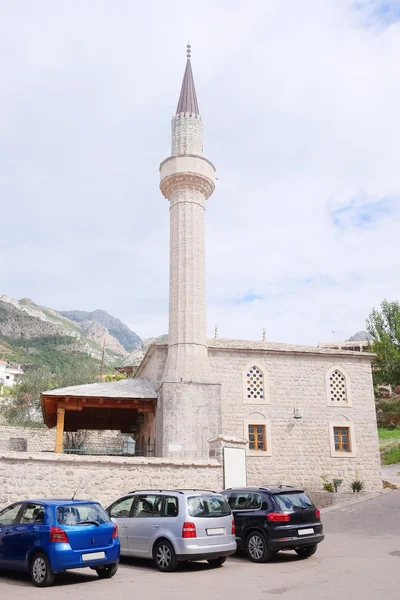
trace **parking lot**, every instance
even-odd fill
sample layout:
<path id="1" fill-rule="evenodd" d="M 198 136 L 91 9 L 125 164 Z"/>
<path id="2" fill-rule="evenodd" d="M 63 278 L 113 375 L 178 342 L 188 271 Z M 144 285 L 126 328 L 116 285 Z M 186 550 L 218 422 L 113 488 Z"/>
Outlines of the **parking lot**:
<path id="1" fill-rule="evenodd" d="M 395 491 L 377 498 L 324 514 L 323 521 L 327 536 L 314 557 L 305 560 L 299 559 L 295 553 L 280 553 L 273 562 L 261 565 L 253 564 L 243 555 L 236 555 L 228 559 L 223 568 L 211 569 L 207 563 L 193 563 L 184 565 L 178 572 L 170 574 L 158 572 L 150 561 L 129 559 L 123 559 L 117 574 L 112 580 L 99 580 L 95 573 L 89 570 L 64 573 L 58 577 L 53 588 L 39 589 L 32 586 L 28 575 L 6 572 L 0 573 L 0 598 L 6 600 L 38 600 L 46 597 L 52 600 L 67 600 L 150 599 L 160 598 L 167 600 L 186 598 L 211 600 L 222 599 L 238 600 L 243 598 L 262 599 L 276 598 L 332 600 L 341 598 L 397 600 L 400 596 L 400 491 Z"/>

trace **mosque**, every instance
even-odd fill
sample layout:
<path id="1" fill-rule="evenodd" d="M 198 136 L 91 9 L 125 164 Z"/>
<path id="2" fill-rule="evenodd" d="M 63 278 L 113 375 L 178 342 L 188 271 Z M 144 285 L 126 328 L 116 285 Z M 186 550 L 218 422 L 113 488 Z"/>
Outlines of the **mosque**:
<path id="1" fill-rule="evenodd" d="M 127 393 L 136 407 L 147 406 L 135 431 L 136 438 L 143 444 L 154 444 L 156 456 L 177 460 L 196 459 L 216 460 L 221 458 L 221 448 L 240 448 L 245 456 L 246 481 L 250 484 L 284 481 L 320 489 L 322 475 L 341 480 L 348 491 L 350 482 L 357 477 L 363 481 L 368 491 L 381 489 L 380 461 L 371 367 L 372 353 L 340 347 L 312 347 L 270 342 L 219 338 L 207 339 L 206 330 L 205 217 L 206 206 L 215 190 L 215 166 L 203 153 L 203 128 L 192 70 L 190 46 L 188 46 L 186 66 L 176 112 L 172 119 L 171 154 L 160 164 L 161 192 L 170 204 L 169 339 L 153 343 L 133 371 L 133 377 L 122 382 L 108 383 L 108 401 Z M 71 397 L 92 397 L 97 394 L 94 385 L 46 392 L 41 398 L 47 423 L 68 425 L 68 409 L 61 418 L 54 398 L 71 401 Z M 116 420 L 114 426 L 129 432 L 125 412 L 124 422 Z M 81 418 L 88 409 L 83 403 L 79 414 Z M 104 402 L 104 388 L 101 393 Z"/>

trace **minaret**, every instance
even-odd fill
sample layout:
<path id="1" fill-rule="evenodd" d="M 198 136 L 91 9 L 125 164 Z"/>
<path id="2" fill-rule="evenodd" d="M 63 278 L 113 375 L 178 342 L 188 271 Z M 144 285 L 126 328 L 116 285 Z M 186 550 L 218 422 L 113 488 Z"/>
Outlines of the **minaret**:
<path id="1" fill-rule="evenodd" d="M 164 375 L 164 381 L 208 381 L 210 376 L 207 349 L 206 326 L 205 251 L 205 209 L 206 201 L 214 190 L 215 169 L 211 162 L 203 157 L 203 125 L 199 112 L 191 64 L 190 44 L 188 46 L 186 67 L 176 114 L 172 119 L 172 143 L 171 156 L 161 163 L 161 191 L 170 203 L 170 285 L 169 308 L 169 338 L 168 359 Z"/>
<path id="2" fill-rule="evenodd" d="M 220 386 L 214 382 L 209 364 L 206 331 L 205 246 L 205 209 L 206 201 L 214 191 L 215 168 L 211 162 L 203 157 L 203 126 L 199 111 L 191 64 L 191 48 L 188 44 L 186 66 L 176 114 L 172 119 L 172 143 L 171 156 L 160 164 L 161 181 L 160 188 L 170 204 L 170 275 L 168 355 L 164 370 L 157 414 L 157 421 L 159 452 L 164 456 L 175 456 L 204 458 L 208 456 L 207 442 L 220 427 L 220 400 L 212 408 L 214 393 L 220 394 Z M 211 414 L 215 424 L 206 425 Z"/>

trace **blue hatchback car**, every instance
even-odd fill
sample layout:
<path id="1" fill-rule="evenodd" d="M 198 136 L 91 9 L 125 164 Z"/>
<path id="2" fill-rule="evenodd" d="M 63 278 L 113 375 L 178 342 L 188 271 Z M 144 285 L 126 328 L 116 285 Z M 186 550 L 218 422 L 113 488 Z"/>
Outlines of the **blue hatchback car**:
<path id="1" fill-rule="evenodd" d="M 95 570 L 100 578 L 112 578 L 117 571 L 120 555 L 120 546 L 117 527 L 110 519 L 99 503 L 82 500 L 29 500 L 15 503 L 0 511 L 0 568 L 29 571 L 34 584 L 39 587 L 45 587 L 52 584 L 57 573 L 65 570 L 89 567 Z"/>

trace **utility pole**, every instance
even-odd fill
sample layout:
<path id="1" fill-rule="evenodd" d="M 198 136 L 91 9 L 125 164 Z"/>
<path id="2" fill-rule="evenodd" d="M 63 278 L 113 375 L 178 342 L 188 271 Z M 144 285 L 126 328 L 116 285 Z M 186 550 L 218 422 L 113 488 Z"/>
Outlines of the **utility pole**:
<path id="1" fill-rule="evenodd" d="M 105 338 L 103 339 L 102 356 L 101 361 L 100 376 L 101 382 L 103 378 L 104 356 L 105 352 Z"/>

